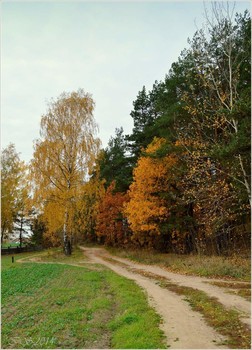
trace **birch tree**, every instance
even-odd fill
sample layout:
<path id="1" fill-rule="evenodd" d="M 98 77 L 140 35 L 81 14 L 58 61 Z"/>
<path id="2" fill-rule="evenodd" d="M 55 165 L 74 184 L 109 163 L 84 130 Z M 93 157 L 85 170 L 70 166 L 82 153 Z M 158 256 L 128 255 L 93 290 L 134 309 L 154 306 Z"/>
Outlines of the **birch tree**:
<path id="1" fill-rule="evenodd" d="M 34 147 L 34 157 L 31 163 L 31 169 L 35 185 L 34 190 L 36 202 L 41 204 L 46 213 L 48 230 L 53 234 L 57 231 L 63 233 L 63 244 L 65 255 L 71 255 L 71 241 L 74 235 L 73 228 L 74 212 L 76 208 L 76 203 L 80 199 L 82 187 L 88 179 L 89 172 L 93 165 L 99 149 L 100 142 L 96 135 L 98 128 L 93 116 L 94 102 L 90 94 L 86 93 L 81 88 L 77 92 L 67 93 L 62 93 L 56 100 L 52 99 L 48 106 L 48 110 L 46 114 L 42 116 L 41 121 L 40 134 L 41 138 L 36 141 Z"/>

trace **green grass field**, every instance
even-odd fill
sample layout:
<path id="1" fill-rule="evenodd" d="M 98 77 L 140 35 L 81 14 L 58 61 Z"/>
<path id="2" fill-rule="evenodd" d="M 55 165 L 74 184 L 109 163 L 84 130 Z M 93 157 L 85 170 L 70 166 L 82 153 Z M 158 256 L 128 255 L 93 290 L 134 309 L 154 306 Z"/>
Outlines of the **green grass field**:
<path id="1" fill-rule="evenodd" d="M 1 245 L 3 249 L 4 248 L 9 248 L 7 247 L 13 248 L 17 247 L 21 244 L 18 242 L 6 242 Z M 22 246 L 26 246 L 26 243 L 23 243 Z"/>
<path id="2" fill-rule="evenodd" d="M 141 349 L 165 348 L 163 332 L 159 329 L 160 317 L 148 305 L 145 293 L 133 282 L 117 275 L 109 270 L 100 266 L 97 271 L 95 266 L 89 268 L 83 267 L 78 267 L 62 264 L 16 263 L 18 259 L 34 255 L 34 253 L 23 253 L 15 256 L 15 263 L 11 263 L 11 256 L 2 256 L 2 348 L 27 348 L 31 349 L 40 348 L 75 348 L 79 349 L 90 348 L 137 348 Z M 45 253 L 44 260 L 55 259 L 55 253 L 61 262 L 70 262 L 58 252 Z M 76 251 L 75 256 L 71 257 L 71 263 L 80 258 L 80 252 Z"/>

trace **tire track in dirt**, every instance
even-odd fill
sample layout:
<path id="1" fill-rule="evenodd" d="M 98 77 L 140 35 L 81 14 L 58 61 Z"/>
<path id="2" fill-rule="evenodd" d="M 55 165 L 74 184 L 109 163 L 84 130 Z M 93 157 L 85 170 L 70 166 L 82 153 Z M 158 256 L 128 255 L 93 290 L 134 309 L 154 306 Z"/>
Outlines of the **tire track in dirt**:
<path id="1" fill-rule="evenodd" d="M 135 281 L 139 286 L 145 290 L 148 296 L 150 304 L 154 307 L 163 320 L 161 327 L 167 338 L 169 348 L 174 349 L 215 349 L 226 348 L 226 346 L 220 344 L 226 339 L 213 329 L 206 324 L 200 313 L 193 311 L 185 300 L 180 296 L 166 289 L 164 289 L 158 285 L 151 279 L 128 270 L 127 267 L 116 265 L 102 258 L 114 258 L 114 256 L 109 255 L 103 248 L 88 248 L 80 247 L 88 259 L 92 262 L 97 264 L 101 264 L 109 268 L 118 274 Z M 129 260 L 129 266 L 132 264 Z"/>

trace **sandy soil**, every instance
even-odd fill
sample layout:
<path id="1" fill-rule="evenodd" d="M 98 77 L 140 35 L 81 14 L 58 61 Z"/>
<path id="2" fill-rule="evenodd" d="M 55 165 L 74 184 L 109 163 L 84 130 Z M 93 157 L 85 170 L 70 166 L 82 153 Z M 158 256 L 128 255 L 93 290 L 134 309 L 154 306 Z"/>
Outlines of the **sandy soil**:
<path id="1" fill-rule="evenodd" d="M 246 313 L 246 319 L 243 320 L 248 322 L 250 310 L 248 307 L 250 303 L 235 295 L 228 295 L 220 288 L 205 283 L 204 281 L 210 281 L 203 278 L 192 276 L 186 276 L 169 272 L 157 266 L 151 266 L 135 263 L 127 259 L 120 258 L 110 255 L 104 248 L 91 248 L 81 247 L 86 257 L 92 262 L 104 265 L 119 274 L 133 280 L 146 291 L 150 303 L 157 311 L 163 319 L 162 328 L 167 338 L 167 345 L 172 349 L 209 349 L 226 348 L 220 343 L 224 341 L 224 337 L 220 335 L 213 329 L 206 324 L 201 314 L 192 310 L 187 302 L 180 296 L 170 291 L 160 287 L 153 279 L 144 276 L 137 273 L 134 268 L 143 270 L 165 277 L 174 283 L 203 290 L 211 296 L 217 297 L 220 302 L 227 307 L 231 307 Z M 108 258 L 121 263 L 117 264 L 107 260 Z"/>

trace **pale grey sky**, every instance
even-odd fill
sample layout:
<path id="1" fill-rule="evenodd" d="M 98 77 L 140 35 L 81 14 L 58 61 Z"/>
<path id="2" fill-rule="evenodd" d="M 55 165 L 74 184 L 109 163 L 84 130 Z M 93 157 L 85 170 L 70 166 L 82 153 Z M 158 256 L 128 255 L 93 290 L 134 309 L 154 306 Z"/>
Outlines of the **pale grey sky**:
<path id="1" fill-rule="evenodd" d="M 192 37 L 196 30 L 204 21 L 204 10 L 203 1 L 164 1 L 160 2 L 142 1 L 98 1 L 19 1 L 3 0 L 1 6 L 2 25 L 1 56 L 2 72 L 1 77 L 1 144 L 2 148 L 13 142 L 22 159 L 29 162 L 33 152 L 33 140 L 39 137 L 40 119 L 42 114 L 46 112 L 46 101 L 57 97 L 64 91 L 70 92 L 82 88 L 87 92 L 91 93 L 96 103 L 94 115 L 100 130 L 99 136 L 105 148 L 110 137 L 114 135 L 115 128 L 123 126 L 125 133 L 130 133 L 133 125 L 130 115 L 137 93 L 145 85 L 148 90 L 152 88 L 154 81 L 163 79 L 184 48 L 188 47 L 187 39 Z M 246 8 L 250 9 L 250 2 L 237 1 L 236 6 L 237 12 L 243 12 Z"/>

